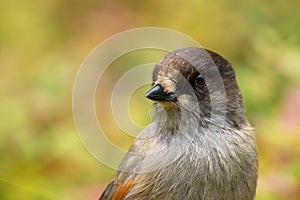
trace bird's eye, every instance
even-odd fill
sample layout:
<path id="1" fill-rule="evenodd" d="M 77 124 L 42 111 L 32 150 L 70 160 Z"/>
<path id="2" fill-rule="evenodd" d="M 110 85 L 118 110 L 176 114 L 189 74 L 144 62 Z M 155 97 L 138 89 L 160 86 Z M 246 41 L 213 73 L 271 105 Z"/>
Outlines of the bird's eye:
<path id="1" fill-rule="evenodd" d="M 203 82 L 204 84 L 204 79 L 202 75 L 200 74 L 199 73 L 196 77 L 196 80 L 197 82 L 202 84 Z"/>

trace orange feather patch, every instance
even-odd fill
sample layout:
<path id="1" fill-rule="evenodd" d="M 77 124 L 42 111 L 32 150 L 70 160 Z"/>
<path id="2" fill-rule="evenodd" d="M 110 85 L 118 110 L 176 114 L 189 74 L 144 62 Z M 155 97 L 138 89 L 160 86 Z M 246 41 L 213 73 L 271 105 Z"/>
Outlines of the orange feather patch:
<path id="1" fill-rule="evenodd" d="M 112 200 L 123 200 L 128 193 L 134 186 L 136 183 L 136 181 L 133 181 L 129 183 L 124 185 L 119 186 L 115 192 L 112 198 Z"/>

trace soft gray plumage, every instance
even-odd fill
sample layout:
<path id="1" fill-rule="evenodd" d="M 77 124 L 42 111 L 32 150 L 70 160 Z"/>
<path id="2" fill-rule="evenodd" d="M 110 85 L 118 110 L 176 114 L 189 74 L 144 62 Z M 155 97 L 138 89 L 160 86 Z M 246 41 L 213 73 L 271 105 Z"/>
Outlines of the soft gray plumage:
<path id="1" fill-rule="evenodd" d="M 117 174 L 100 199 L 124 199 L 129 200 L 162 199 L 170 199 L 179 200 L 183 199 L 200 200 L 253 200 L 255 195 L 257 176 L 257 158 L 256 145 L 254 133 L 245 116 L 242 98 L 236 82 L 234 72 L 229 62 L 217 54 L 200 48 L 186 48 L 176 50 L 163 58 L 156 66 L 153 76 L 153 89 L 147 94 L 148 98 L 156 100 L 156 119 L 142 131 L 121 164 Z"/>

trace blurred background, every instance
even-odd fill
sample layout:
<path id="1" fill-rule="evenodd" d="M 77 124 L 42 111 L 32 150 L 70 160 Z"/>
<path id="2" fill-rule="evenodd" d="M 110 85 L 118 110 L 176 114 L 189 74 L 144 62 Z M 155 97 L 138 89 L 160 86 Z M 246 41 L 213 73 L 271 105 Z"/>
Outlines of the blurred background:
<path id="1" fill-rule="evenodd" d="M 74 125 L 72 115 L 72 86 L 81 63 L 88 54 L 97 44 L 115 34 L 128 29 L 147 26 L 157 26 L 173 29 L 188 35 L 205 47 L 221 54 L 233 64 L 244 99 L 248 117 L 256 131 L 260 165 L 256 200 L 300 200 L 300 15 L 299 11 L 300 1 L 296 0 L 281 1 L 273 0 L 239 2 L 234 0 L 224 1 L 201 1 L 197 0 L 185 1 L 173 0 L 159 1 L 117 0 L 107 1 L 103 0 L 97 1 L 64 0 L 24 1 L 11 0 L 0 2 L 0 143 L 0 199 L 6 200 L 15 199 L 97 199 L 104 188 L 116 172 L 102 164 L 92 157 L 81 143 Z M 102 98 L 109 105 L 109 95 L 111 90 L 117 79 L 132 66 L 149 62 L 158 62 L 166 52 L 150 51 L 134 52 L 117 60 L 107 72 L 102 86 L 100 80 L 96 101 Z M 122 133 L 113 120 L 110 108 L 105 103 L 97 104 L 97 115 L 109 133 L 108 137 L 117 145 L 126 149 L 134 139 Z M 144 127 L 150 120 L 148 114 L 151 102 L 144 98 L 144 92 L 151 86 L 144 86 L 136 91 L 129 103 L 132 120 Z"/>

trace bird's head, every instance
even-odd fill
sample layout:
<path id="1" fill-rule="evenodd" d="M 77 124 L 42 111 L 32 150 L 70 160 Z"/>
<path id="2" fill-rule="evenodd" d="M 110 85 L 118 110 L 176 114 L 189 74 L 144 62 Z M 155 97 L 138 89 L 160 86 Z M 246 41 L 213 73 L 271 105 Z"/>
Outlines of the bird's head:
<path id="1" fill-rule="evenodd" d="M 246 122 L 244 115 L 244 109 L 241 95 L 235 77 L 234 71 L 229 62 L 219 55 L 213 52 L 200 48 L 182 48 L 174 51 L 165 56 L 155 67 L 153 75 L 153 87 L 147 92 L 146 97 L 158 103 L 158 105 L 173 113 L 175 109 L 179 111 L 187 110 L 191 117 L 196 117 L 202 121 L 216 121 L 222 117 L 227 121 L 234 125 L 238 125 L 242 122 Z"/>

